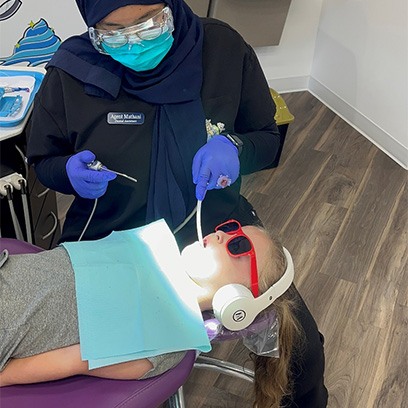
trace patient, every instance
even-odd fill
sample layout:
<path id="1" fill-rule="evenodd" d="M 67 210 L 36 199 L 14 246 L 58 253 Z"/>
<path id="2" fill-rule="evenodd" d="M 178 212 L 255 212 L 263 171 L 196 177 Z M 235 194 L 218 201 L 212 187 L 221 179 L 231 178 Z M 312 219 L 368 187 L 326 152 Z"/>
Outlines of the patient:
<path id="1" fill-rule="evenodd" d="M 76 302 L 74 273 L 67 251 L 62 247 L 36 254 L 13 255 L 0 270 L 0 386 L 31 383 L 60 379 L 79 374 L 116 379 L 142 379 L 161 374 L 178 364 L 184 356 L 184 352 L 170 353 L 89 370 L 87 362 L 81 360 Z M 326 407 L 327 391 L 323 382 L 324 363 L 323 344 L 313 318 L 293 285 L 270 306 L 276 310 L 279 323 L 279 358 L 254 355 L 255 371 L 255 403 L 258 408 L 286 406 L 291 407 Z M 264 230 L 254 226 L 240 227 L 237 222 L 233 221 L 222 225 L 204 239 L 204 248 L 197 242 L 185 248 L 181 255 L 186 272 L 196 284 L 198 302 L 202 311 L 211 309 L 213 296 L 222 287 L 231 283 L 241 284 L 250 289 L 255 296 L 264 292 L 284 274 L 286 260 L 282 246 Z M 208 259 L 215 260 L 209 264 Z"/>

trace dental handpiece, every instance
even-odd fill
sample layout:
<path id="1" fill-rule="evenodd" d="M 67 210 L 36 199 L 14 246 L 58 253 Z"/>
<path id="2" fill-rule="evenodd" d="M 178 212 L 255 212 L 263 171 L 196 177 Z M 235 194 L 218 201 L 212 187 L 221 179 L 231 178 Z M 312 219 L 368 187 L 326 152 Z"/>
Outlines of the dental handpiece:
<path id="1" fill-rule="evenodd" d="M 201 246 L 204 247 L 203 237 L 202 233 L 201 220 L 201 212 L 202 202 L 201 200 L 197 200 L 197 204 L 196 221 L 196 225 L 198 240 Z"/>
<path id="2" fill-rule="evenodd" d="M 95 160 L 87 164 L 88 168 L 92 170 L 99 171 L 103 170 L 111 172 L 123 177 L 124 177 L 134 182 L 138 182 L 136 181 L 138 180 L 126 174 L 115 171 L 111 169 L 109 169 L 98 160 Z"/>

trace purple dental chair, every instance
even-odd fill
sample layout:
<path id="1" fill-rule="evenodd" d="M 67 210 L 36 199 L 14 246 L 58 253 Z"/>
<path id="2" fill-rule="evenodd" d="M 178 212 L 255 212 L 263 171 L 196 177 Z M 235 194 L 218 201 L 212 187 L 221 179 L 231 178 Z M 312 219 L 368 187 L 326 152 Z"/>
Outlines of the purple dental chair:
<path id="1" fill-rule="evenodd" d="M 243 379 L 252 382 L 254 375 L 253 371 L 231 363 L 206 356 L 196 356 L 196 351 L 189 351 L 179 365 L 159 376 L 144 380 L 113 380 L 84 376 L 77 376 L 55 381 L 36 384 L 18 385 L 0 388 L 0 408 L 7 408 L 144 408 L 156 408 L 164 403 L 168 408 L 186 408 L 182 386 L 186 381 L 193 367 L 204 368 Z M 0 238 L 0 252 L 7 248 L 9 254 L 36 253 L 44 250 L 29 243 L 10 238 Z M 231 335 L 219 336 L 216 341 L 230 340 L 237 337 Z"/>

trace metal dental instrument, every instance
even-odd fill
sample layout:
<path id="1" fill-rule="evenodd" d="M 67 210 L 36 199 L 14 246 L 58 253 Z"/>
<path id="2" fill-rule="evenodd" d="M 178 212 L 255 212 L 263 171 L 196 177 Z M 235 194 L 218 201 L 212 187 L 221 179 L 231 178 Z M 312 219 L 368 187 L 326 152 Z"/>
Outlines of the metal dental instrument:
<path id="1" fill-rule="evenodd" d="M 201 222 L 201 210 L 202 202 L 201 200 L 197 200 L 197 205 L 196 222 L 196 226 L 198 238 L 199 242 L 202 247 L 204 247 L 202 231 Z"/>
<path id="2" fill-rule="evenodd" d="M 29 92 L 30 90 L 30 88 L 26 87 L 19 87 L 3 86 L 5 87 L 1 87 L 4 91 L 4 93 L 9 93 L 22 91 Z"/>
<path id="3" fill-rule="evenodd" d="M 87 165 L 89 169 L 98 171 L 103 170 L 111 172 L 123 177 L 124 177 L 134 182 L 138 182 L 136 181 L 138 180 L 126 174 L 122 173 L 109 169 L 98 160 L 95 160 L 90 163 L 87 164 Z"/>

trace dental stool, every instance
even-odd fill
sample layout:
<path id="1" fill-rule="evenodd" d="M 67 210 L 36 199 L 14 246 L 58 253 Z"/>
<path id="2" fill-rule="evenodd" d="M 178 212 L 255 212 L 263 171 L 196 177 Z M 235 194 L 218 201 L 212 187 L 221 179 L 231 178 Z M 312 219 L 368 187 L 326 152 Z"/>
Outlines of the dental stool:
<path id="1" fill-rule="evenodd" d="M 112 380 L 86 376 L 76 376 L 56 381 L 34 384 L 9 386 L 0 389 L 0 408 L 115 408 L 155 408 L 167 400 L 170 406 L 183 407 L 183 402 L 182 386 L 186 381 L 193 367 L 196 355 L 196 351 L 189 351 L 184 358 L 177 366 L 161 375 L 145 380 Z M 9 238 L 0 238 L 0 251 L 7 249 L 10 254 L 35 253 L 43 251 L 43 249 L 22 241 Z"/>
<path id="2" fill-rule="evenodd" d="M 76 376 L 56 381 L 34 384 L 8 386 L 0 389 L 0 408 L 130 408 L 156 408 L 163 403 L 170 408 L 186 408 L 182 386 L 186 381 L 193 367 L 208 369 L 252 382 L 254 378 L 254 371 L 232 363 L 207 356 L 200 355 L 196 357 L 196 351 L 188 351 L 185 357 L 177 366 L 161 375 L 145 380 L 113 380 L 87 376 Z M 29 243 L 11 238 L 0 238 L 0 252 L 7 248 L 10 254 L 37 253 L 44 250 Z M 234 340 L 240 337 L 239 332 L 227 332 L 216 337 L 214 341 Z M 210 314 L 203 313 L 208 332 L 213 319 Z"/>

